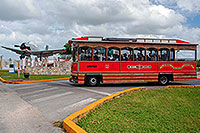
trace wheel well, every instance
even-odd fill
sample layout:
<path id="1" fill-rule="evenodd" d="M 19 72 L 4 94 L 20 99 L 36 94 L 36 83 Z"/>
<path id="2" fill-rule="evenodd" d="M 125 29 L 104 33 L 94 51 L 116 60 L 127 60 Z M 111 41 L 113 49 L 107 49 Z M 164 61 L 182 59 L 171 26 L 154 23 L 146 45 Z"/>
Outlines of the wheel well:
<path id="1" fill-rule="evenodd" d="M 86 83 L 89 77 L 96 77 L 100 83 L 102 82 L 103 84 L 103 81 L 102 74 L 86 74 L 85 77 L 85 83 Z"/>
<path id="2" fill-rule="evenodd" d="M 159 79 L 161 76 L 167 76 L 169 80 L 169 81 L 173 81 L 173 74 L 171 73 L 160 73 L 159 75 Z"/>

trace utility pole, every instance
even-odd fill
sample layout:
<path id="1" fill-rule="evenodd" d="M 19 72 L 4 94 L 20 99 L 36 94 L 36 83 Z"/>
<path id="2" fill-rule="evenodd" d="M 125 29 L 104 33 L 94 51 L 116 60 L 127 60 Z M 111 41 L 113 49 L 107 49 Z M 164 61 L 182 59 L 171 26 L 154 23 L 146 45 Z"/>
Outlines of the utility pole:
<path id="1" fill-rule="evenodd" d="M 18 79 L 20 79 L 20 61 L 18 61 Z"/>
<path id="2" fill-rule="evenodd" d="M 0 66 L 0 70 L 4 69 L 3 68 L 3 56 L 1 56 Z"/>

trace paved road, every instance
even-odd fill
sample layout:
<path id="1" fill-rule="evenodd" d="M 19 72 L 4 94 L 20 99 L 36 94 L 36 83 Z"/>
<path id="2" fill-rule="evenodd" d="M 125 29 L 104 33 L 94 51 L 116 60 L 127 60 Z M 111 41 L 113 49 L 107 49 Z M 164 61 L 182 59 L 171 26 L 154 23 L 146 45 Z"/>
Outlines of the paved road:
<path id="1" fill-rule="evenodd" d="M 39 83 L 15 85 L 6 84 L 0 83 L 0 104 L 3 101 L 9 104 L 4 103 L 1 107 L 5 107 L 4 109 L 0 108 L 0 129 L 5 129 L 0 131 L 7 131 L 9 128 L 3 125 L 6 119 L 9 125 L 9 118 L 12 119 L 11 116 L 15 117 L 16 127 L 24 125 L 20 125 L 16 121 L 20 121 L 20 120 L 28 126 L 35 122 L 35 126 L 26 129 L 25 132 L 36 132 L 34 131 L 41 132 L 61 132 L 60 130 L 53 128 L 51 124 L 56 121 L 61 121 L 67 116 L 76 111 L 77 111 L 91 103 L 101 98 L 112 94 L 122 90 L 134 87 L 140 86 L 144 86 L 150 88 L 158 88 L 162 87 L 152 84 L 145 83 L 131 84 L 108 84 L 102 85 L 98 87 L 89 87 L 81 85 L 76 85 L 72 84 L 65 80 L 61 81 L 56 81 Z M 172 84 L 200 84 L 200 80 L 191 81 L 171 83 Z M 8 114 L 3 112 L 7 111 L 11 112 L 14 111 L 14 114 L 8 112 L 9 116 L 5 115 Z M 7 106 L 12 107 L 11 109 L 7 109 Z M 19 110 L 16 113 L 16 107 Z M 27 120 L 21 120 L 25 118 Z M 17 131 L 21 131 L 18 128 Z M 8 130 L 11 132 L 14 130 Z M 1 116 L 4 115 L 3 119 Z M 32 120 L 34 122 L 29 122 Z M 8 100 L 11 99 L 11 101 Z M 26 113 L 29 112 L 29 114 Z"/>

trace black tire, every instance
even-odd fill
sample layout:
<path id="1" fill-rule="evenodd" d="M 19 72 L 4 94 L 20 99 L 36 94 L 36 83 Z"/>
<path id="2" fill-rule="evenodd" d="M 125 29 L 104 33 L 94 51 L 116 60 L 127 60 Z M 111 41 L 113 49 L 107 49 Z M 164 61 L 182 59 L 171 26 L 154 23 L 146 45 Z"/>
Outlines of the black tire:
<path id="1" fill-rule="evenodd" d="M 169 82 L 169 77 L 165 75 L 161 75 L 159 78 L 159 84 L 162 85 L 167 85 Z"/>
<path id="2" fill-rule="evenodd" d="M 98 78 L 94 76 L 90 76 L 89 78 L 88 76 L 87 85 L 90 86 L 97 86 L 99 83 L 99 79 Z"/>

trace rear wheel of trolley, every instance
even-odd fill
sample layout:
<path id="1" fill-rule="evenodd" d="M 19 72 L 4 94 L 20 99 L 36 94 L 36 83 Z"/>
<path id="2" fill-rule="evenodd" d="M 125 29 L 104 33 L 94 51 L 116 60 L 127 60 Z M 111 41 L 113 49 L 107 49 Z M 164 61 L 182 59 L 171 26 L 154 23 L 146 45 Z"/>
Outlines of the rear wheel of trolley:
<path id="1" fill-rule="evenodd" d="M 160 75 L 159 78 L 159 82 L 157 82 L 161 85 L 167 85 L 169 82 L 169 77 L 166 75 Z"/>

